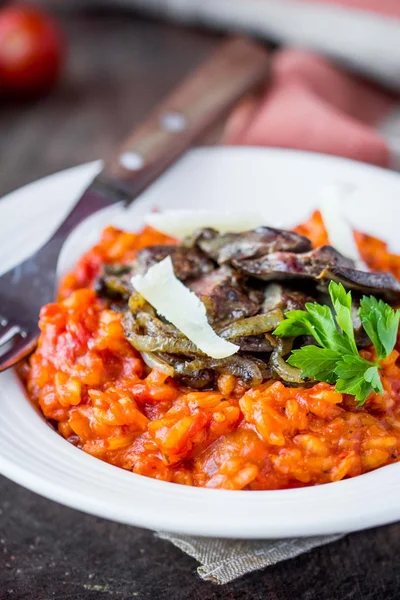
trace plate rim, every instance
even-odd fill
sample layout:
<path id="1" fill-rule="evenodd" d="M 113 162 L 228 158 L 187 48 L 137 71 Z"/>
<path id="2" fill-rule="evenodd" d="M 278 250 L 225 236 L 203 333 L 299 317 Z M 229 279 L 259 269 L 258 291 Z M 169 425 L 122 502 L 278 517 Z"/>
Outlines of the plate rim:
<path id="1" fill-rule="evenodd" d="M 157 525 L 155 516 L 141 516 L 128 519 L 125 515 L 120 519 L 113 509 L 106 509 L 101 503 L 97 506 L 89 506 L 83 502 L 81 494 L 69 491 L 67 495 L 61 485 L 46 480 L 23 469 L 2 455 L 0 442 L 0 473 L 19 484 L 52 500 L 78 510 L 124 523 L 150 528 L 166 529 L 165 522 Z M 191 150 L 191 152 L 199 155 L 212 153 L 241 152 L 251 150 L 265 155 L 294 156 L 301 157 L 311 161 L 319 160 L 356 165 L 366 169 L 383 173 L 387 176 L 396 178 L 400 188 L 400 176 L 393 172 L 387 171 L 382 168 L 339 157 L 333 157 L 321 154 L 292 150 L 240 146 L 242 147 L 204 147 Z M 396 510 L 395 503 L 386 501 L 385 514 L 378 514 L 372 519 L 369 513 L 369 523 L 361 523 L 363 510 L 360 511 L 359 519 L 351 522 L 342 516 L 340 527 L 337 520 L 329 526 L 305 527 L 303 534 L 300 530 L 295 534 L 300 536 L 336 533 L 380 525 L 395 521 L 400 517 L 400 508 Z M 346 488 L 351 487 L 356 480 L 370 478 L 379 484 L 379 480 L 390 478 L 389 471 L 399 467 L 393 464 L 355 478 L 329 484 L 292 490 L 262 491 L 241 491 L 239 495 L 252 504 L 251 498 L 254 494 L 264 497 L 268 495 L 279 499 L 288 494 L 299 497 L 309 495 L 311 490 L 321 490 L 327 486 L 348 494 Z M 194 528 L 192 523 L 179 522 L 176 515 L 175 521 L 167 530 L 179 533 L 188 534 L 259 539 L 269 537 L 264 528 L 257 534 L 256 528 L 252 532 L 235 529 L 233 535 L 229 535 L 229 528 L 222 526 L 216 531 L 210 531 L 203 526 Z M 0 201 L 3 207 L 5 202 L 12 202 L 18 193 L 27 193 L 35 185 L 51 180 L 57 185 L 58 179 L 67 174 L 75 174 L 78 170 L 85 172 L 100 166 L 102 161 L 94 161 L 69 168 L 39 179 L 8 194 Z M 218 494 L 226 499 L 236 492 L 224 490 L 216 490 L 197 488 L 190 488 L 184 492 L 190 495 Z M 177 493 L 181 487 L 167 482 L 150 480 L 159 486 L 161 495 L 164 488 L 172 486 Z M 100 462 L 98 458 L 90 457 L 74 447 L 74 450 L 96 462 Z M 279 528 L 279 537 L 293 537 L 291 532 L 283 533 Z M 129 472 L 124 472 L 130 476 L 149 479 Z M 107 467 L 116 470 L 113 466 L 107 464 Z M 382 475 L 383 471 L 387 472 L 387 476 Z M 64 444 L 69 443 L 60 438 Z"/>

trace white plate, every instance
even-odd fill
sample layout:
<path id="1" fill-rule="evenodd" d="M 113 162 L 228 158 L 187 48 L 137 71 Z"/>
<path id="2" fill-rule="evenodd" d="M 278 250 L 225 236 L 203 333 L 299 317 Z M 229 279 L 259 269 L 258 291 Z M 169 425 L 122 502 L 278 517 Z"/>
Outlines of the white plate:
<path id="1" fill-rule="evenodd" d="M 400 519 L 400 464 L 395 464 L 355 478 L 322 486 L 291 490 L 258 492 L 199 489 L 149 479 L 106 464 L 75 448 L 50 429 L 29 403 L 14 373 L 10 371 L 0 375 L 0 470 L 5 476 L 46 497 L 83 511 L 128 524 L 189 534 L 244 538 L 267 538 L 325 534 L 349 531 L 391 522 Z M 62 257 L 62 269 L 68 268 L 78 255 L 95 240 L 101 226 L 113 219 L 127 228 L 140 228 L 144 214 L 155 206 L 170 208 L 196 207 L 205 208 L 255 209 L 267 215 L 269 224 L 289 226 L 304 219 L 315 205 L 319 189 L 327 183 L 341 181 L 356 184 L 357 190 L 347 207 L 349 217 L 358 228 L 389 240 L 394 250 L 400 250 L 398 227 L 400 220 L 400 177 L 394 173 L 346 160 L 300 152 L 248 148 L 228 149 L 198 149 L 188 154 L 123 215 L 102 214 L 82 226 L 68 242 Z M 57 174 L 14 192 L 0 202 L 0 271 L 4 271 L 38 247 L 66 212 L 99 167 L 98 162 Z"/>

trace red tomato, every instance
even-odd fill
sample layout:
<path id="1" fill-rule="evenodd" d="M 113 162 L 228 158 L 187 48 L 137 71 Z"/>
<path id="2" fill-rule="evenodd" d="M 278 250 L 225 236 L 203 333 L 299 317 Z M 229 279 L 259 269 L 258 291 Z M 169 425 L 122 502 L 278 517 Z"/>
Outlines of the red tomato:
<path id="1" fill-rule="evenodd" d="M 19 5 L 13 5 L 0 10 L 0 95 L 7 94 L 22 96 L 39 94 L 48 91 L 56 81 L 60 73 L 64 51 L 63 38 L 58 26 L 49 16 L 35 8 Z"/>

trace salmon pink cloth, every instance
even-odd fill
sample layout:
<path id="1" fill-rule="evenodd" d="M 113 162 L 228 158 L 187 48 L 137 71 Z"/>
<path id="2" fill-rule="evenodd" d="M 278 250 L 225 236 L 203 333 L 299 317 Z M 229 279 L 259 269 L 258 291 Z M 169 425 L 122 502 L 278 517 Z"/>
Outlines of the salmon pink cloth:
<path id="1" fill-rule="evenodd" d="M 400 2 L 397 0 L 298 0 L 296 1 L 312 4 L 327 4 L 336 5 L 350 9 L 357 9 L 369 11 L 388 16 L 400 18 Z"/>
<path id="2" fill-rule="evenodd" d="M 379 88 L 341 69 L 319 55 L 309 51 L 290 49 L 284 49 L 274 55 L 271 80 L 266 91 L 261 96 L 248 98 L 235 110 L 228 121 L 223 138 L 224 143 L 300 149 L 345 157 L 385 167 L 399 168 L 400 164 L 396 133 L 400 120 L 397 95 Z"/>

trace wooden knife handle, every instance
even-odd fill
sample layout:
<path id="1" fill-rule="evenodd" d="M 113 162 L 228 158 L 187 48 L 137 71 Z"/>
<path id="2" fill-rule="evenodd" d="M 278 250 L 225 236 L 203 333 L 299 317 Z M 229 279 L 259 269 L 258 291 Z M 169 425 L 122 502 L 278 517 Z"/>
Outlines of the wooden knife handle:
<path id="1" fill-rule="evenodd" d="M 266 81 L 270 62 L 268 51 L 258 44 L 245 38 L 232 38 L 221 45 L 214 54 L 178 87 L 126 141 L 115 157 L 106 163 L 103 171 L 98 178 L 99 183 L 118 190 L 128 199 L 136 196 L 153 181 L 210 127 L 227 114 L 230 109 L 249 91 Z"/>

